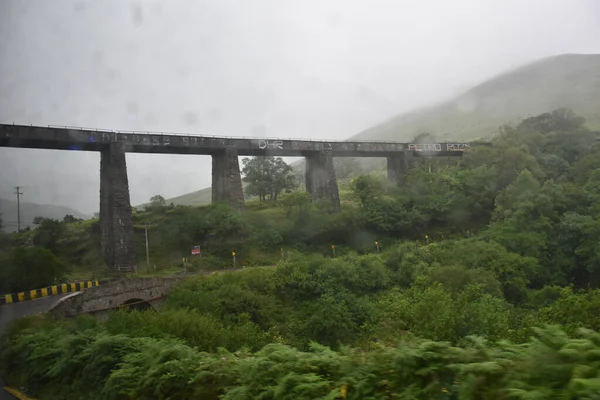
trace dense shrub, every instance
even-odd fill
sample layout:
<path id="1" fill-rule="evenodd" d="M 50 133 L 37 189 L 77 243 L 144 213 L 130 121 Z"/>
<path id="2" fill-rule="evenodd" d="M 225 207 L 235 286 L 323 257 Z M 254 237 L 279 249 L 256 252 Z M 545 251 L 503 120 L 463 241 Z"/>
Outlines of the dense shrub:
<path id="1" fill-rule="evenodd" d="M 57 283 L 63 283 L 68 269 L 50 250 L 39 247 L 16 247 L 6 256 L 0 255 L 0 293 L 11 293 L 45 287 Z"/>
<path id="2" fill-rule="evenodd" d="M 479 337 L 470 337 L 457 347 L 448 343 L 410 339 L 401 340 L 397 347 L 380 347 L 369 351 L 346 347 L 337 352 L 313 343 L 306 352 L 281 344 L 269 344 L 256 353 L 219 351 L 211 354 L 199 351 L 174 339 L 132 338 L 122 335 L 110 335 L 100 330 L 70 331 L 58 325 L 40 327 L 38 316 L 12 330 L 3 343 L 2 365 L 10 365 L 9 378 L 14 385 L 20 378 L 30 392 L 42 398 L 139 399 L 219 399 L 267 398 L 272 399 L 372 399 L 389 398 L 426 400 L 455 398 L 475 400 L 554 398 L 596 398 L 599 389 L 596 382 L 600 367 L 596 360 L 600 341 L 600 334 L 589 331 L 579 331 L 575 338 L 554 327 L 535 330 L 535 336 L 522 346 L 506 342 L 494 347 Z"/>

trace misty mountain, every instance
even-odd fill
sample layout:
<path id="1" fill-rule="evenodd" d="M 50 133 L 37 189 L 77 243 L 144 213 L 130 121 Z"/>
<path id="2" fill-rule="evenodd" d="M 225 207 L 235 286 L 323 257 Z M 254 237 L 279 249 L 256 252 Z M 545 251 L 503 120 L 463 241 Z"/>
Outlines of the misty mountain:
<path id="1" fill-rule="evenodd" d="M 402 141 L 407 141 L 421 133 L 430 133 L 441 141 L 450 140 L 469 140 L 488 137 L 498 132 L 498 127 L 504 124 L 518 124 L 522 119 L 563 107 L 569 108 L 579 115 L 585 117 L 589 128 L 600 128 L 600 55 L 567 54 L 543 59 L 505 73 L 488 80 L 474 87 L 463 94 L 449 101 L 431 107 L 400 115 L 359 133 L 351 138 L 365 140 L 372 139 Z"/>
<path id="2" fill-rule="evenodd" d="M 499 127 L 504 124 L 518 124 L 522 119 L 563 107 L 570 108 L 580 115 L 586 118 L 588 128 L 600 129 L 600 55 L 573 55 L 569 54 L 545 58 L 505 73 L 483 82 L 455 98 L 435 106 L 400 115 L 366 130 L 349 139 L 409 141 L 420 133 L 427 132 L 437 137 L 440 141 L 453 140 L 471 140 L 479 138 L 488 138 L 497 132 Z M 189 193 L 167 201 L 175 204 L 198 205 L 211 203 L 210 188 Z M 295 168 L 302 168 L 303 161 L 295 163 Z"/>
<path id="3" fill-rule="evenodd" d="M 52 205 L 31 203 L 21 201 L 20 205 L 21 225 L 21 230 L 29 226 L 33 227 L 33 219 L 37 216 L 62 220 L 66 214 L 70 214 L 77 218 L 89 219 L 92 215 L 85 214 L 68 207 Z M 1 229 L 5 232 L 12 232 L 17 230 L 18 223 L 17 208 L 17 202 L 0 198 L 0 213 L 3 221 Z"/>
<path id="4" fill-rule="evenodd" d="M 180 205 L 189 206 L 197 206 L 209 204 L 212 202 L 212 187 L 207 188 L 192 192 L 179 196 L 171 198 L 165 199 L 167 205 L 172 203 L 176 206 Z M 142 209 L 150 203 L 144 203 L 133 207 L 138 209 Z"/>

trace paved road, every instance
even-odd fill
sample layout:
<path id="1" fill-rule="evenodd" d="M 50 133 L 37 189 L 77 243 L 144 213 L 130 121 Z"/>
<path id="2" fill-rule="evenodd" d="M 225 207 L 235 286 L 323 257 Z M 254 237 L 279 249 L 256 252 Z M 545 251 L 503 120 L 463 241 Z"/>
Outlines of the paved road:
<path id="1" fill-rule="evenodd" d="M 70 294 L 68 293 L 33 300 L 5 305 L 0 306 L 0 336 L 5 328 L 11 321 L 25 316 L 47 311 L 60 299 Z M 14 397 L 3 390 L 4 384 L 0 378 L 0 400 L 15 400 Z"/>
<path id="2" fill-rule="evenodd" d="M 72 293 L 66 293 L 37 299 L 33 300 L 9 304 L 0 306 L 0 334 L 10 322 L 14 320 L 25 316 L 48 311 L 58 300 Z"/>

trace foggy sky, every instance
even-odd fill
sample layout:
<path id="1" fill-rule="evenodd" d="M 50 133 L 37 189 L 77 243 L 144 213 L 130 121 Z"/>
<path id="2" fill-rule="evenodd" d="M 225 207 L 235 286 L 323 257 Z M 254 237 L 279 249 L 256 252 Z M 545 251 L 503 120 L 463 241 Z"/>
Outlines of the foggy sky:
<path id="1" fill-rule="evenodd" d="M 494 75 L 542 57 L 567 53 L 600 53 L 600 2 L 593 0 L 454 0 L 450 1 L 316 0 L 192 0 L 146 1 L 0 0 L 0 123 L 78 126 L 127 130 L 177 132 L 225 136 L 344 139 L 401 112 L 453 96 Z M 12 198 L 13 185 L 21 185 L 26 201 L 67 205 L 88 213 L 99 210 L 99 153 L 0 149 L 0 197 Z M 143 203 L 155 194 L 171 197 L 210 186 L 210 156 L 127 155 L 132 204 Z"/>

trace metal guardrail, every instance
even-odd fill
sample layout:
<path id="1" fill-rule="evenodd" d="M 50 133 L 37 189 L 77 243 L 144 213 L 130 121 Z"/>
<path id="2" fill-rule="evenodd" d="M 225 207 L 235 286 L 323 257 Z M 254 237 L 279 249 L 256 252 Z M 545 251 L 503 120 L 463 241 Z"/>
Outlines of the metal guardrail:
<path id="1" fill-rule="evenodd" d="M 124 130 L 97 128 L 91 128 L 74 126 L 60 125 L 45 125 L 47 126 L 28 124 L 32 127 L 45 128 L 53 128 L 86 131 L 113 133 L 115 133 L 149 135 L 163 135 L 198 137 L 204 137 L 224 139 L 237 139 L 260 140 L 289 140 L 313 142 L 355 143 L 387 143 L 402 144 L 407 142 L 384 140 L 379 140 L 375 139 L 371 140 L 328 140 L 322 139 L 269 137 L 239 136 L 200 135 L 187 133 L 167 132 L 146 131 Z M 16 124 L 13 122 L 6 125 L 22 125 L 27 126 L 27 124 Z M 441 144 L 446 142 L 437 142 Z"/>
<path id="2" fill-rule="evenodd" d="M 31 290 L 23 291 L 17 293 L 7 294 L 0 296 L 0 305 L 16 303 L 54 295 L 80 291 L 84 289 L 100 285 L 100 281 L 95 280 L 91 281 L 85 281 L 53 285 L 44 288 Z"/>

